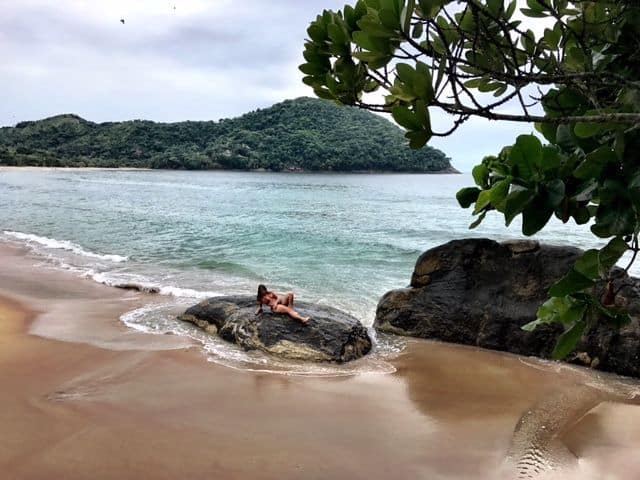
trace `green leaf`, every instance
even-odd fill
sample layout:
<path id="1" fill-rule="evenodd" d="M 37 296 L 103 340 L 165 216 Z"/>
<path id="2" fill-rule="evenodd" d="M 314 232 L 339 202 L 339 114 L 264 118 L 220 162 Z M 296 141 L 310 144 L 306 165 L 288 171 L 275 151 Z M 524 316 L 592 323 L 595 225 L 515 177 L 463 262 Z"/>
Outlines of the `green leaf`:
<path id="1" fill-rule="evenodd" d="M 551 286 L 549 293 L 552 297 L 563 297 L 583 290 L 591 287 L 596 284 L 594 281 L 586 277 L 572 268 L 564 277 Z"/>
<path id="2" fill-rule="evenodd" d="M 548 46 L 552 49 L 557 49 L 558 45 L 561 38 L 561 31 L 553 29 L 545 28 L 544 33 L 544 39 Z"/>
<path id="3" fill-rule="evenodd" d="M 599 261 L 599 251 L 596 249 L 589 249 L 575 262 L 574 269 L 579 273 L 592 280 L 595 280 L 599 278 L 599 273 L 598 269 Z"/>
<path id="4" fill-rule="evenodd" d="M 328 34 L 331 40 L 336 43 L 341 44 L 346 44 L 349 40 L 344 30 L 339 26 L 335 24 L 329 24 L 327 28 Z"/>
<path id="5" fill-rule="evenodd" d="M 444 77 L 444 75 L 446 71 L 447 62 L 443 60 L 439 62 L 437 75 L 435 85 L 435 90 L 439 89 L 439 88 Z"/>
<path id="6" fill-rule="evenodd" d="M 575 147 L 575 143 L 574 138 L 572 134 L 570 126 L 566 124 L 562 124 L 557 127 L 556 134 L 556 143 L 562 148 L 568 151 Z"/>
<path id="7" fill-rule="evenodd" d="M 404 33 L 409 33 L 411 25 L 411 20 L 416 8 L 415 0 L 408 0 L 404 6 L 404 8 L 401 6 L 405 3 L 404 1 L 400 2 L 399 6 L 401 11 L 400 16 L 400 22 Z"/>
<path id="8" fill-rule="evenodd" d="M 636 218 L 632 208 L 621 206 L 616 206 L 600 205 L 596 217 L 596 223 L 591 227 L 591 231 L 597 236 L 604 238 L 612 236 L 621 236 L 633 233 L 636 225 Z"/>
<path id="9" fill-rule="evenodd" d="M 423 128 L 428 132 L 431 132 L 431 127 L 429 111 L 426 107 L 425 102 L 421 100 L 416 100 L 415 105 L 415 113 L 421 123 Z"/>
<path id="10" fill-rule="evenodd" d="M 516 145 L 521 151 L 525 161 L 530 166 L 542 167 L 542 145 L 539 139 L 534 135 L 519 135 L 516 140 Z"/>
<path id="11" fill-rule="evenodd" d="M 473 214 L 477 214 L 481 211 L 491 203 L 491 190 L 484 190 L 480 192 L 480 193 L 476 201 L 476 205 Z"/>
<path id="12" fill-rule="evenodd" d="M 442 6 L 442 2 L 438 0 L 419 0 L 419 4 L 423 14 L 427 18 L 434 18 L 437 14 Z"/>
<path id="13" fill-rule="evenodd" d="M 561 153 L 556 147 L 548 146 L 544 146 L 542 150 L 542 158 L 541 167 L 543 171 L 553 170 L 561 166 L 562 160 Z"/>
<path id="14" fill-rule="evenodd" d="M 421 37 L 423 35 L 424 29 L 423 24 L 421 23 L 417 23 L 413 29 L 411 35 L 413 39 L 417 39 Z"/>
<path id="15" fill-rule="evenodd" d="M 393 108 L 392 115 L 394 119 L 398 124 L 402 126 L 408 130 L 414 131 L 422 129 L 422 124 L 418 116 L 407 107 L 403 106 L 398 106 Z"/>
<path id="16" fill-rule="evenodd" d="M 562 297 L 553 297 L 546 301 L 537 311 L 537 319 L 542 323 L 561 323 L 565 325 L 571 325 L 582 318 L 587 307 L 585 303 L 568 296 Z"/>
<path id="17" fill-rule="evenodd" d="M 472 175 L 476 184 L 477 185 L 482 188 L 486 188 L 488 185 L 489 174 L 489 170 L 484 164 L 479 164 L 472 169 Z"/>
<path id="18" fill-rule="evenodd" d="M 514 166 L 514 176 L 518 176 L 524 179 L 531 179 L 533 172 L 530 164 L 528 163 L 523 151 L 517 144 L 510 148 L 509 155 L 509 160 L 510 164 Z"/>
<path id="19" fill-rule="evenodd" d="M 403 63 L 398 63 L 396 66 L 396 71 L 399 78 L 402 82 L 412 87 L 414 81 L 415 71 L 413 67 L 407 64 Z"/>
<path id="20" fill-rule="evenodd" d="M 521 8 L 520 10 L 525 16 L 533 18 L 544 18 L 548 16 L 549 15 L 542 12 L 538 12 L 534 10 L 526 8 Z"/>
<path id="21" fill-rule="evenodd" d="M 359 46 L 367 50 L 377 53 L 381 53 L 385 54 L 390 53 L 391 49 L 389 40 L 384 38 L 372 36 L 365 33 L 361 31 L 357 31 L 352 34 L 353 41 Z"/>
<path id="22" fill-rule="evenodd" d="M 561 179 L 557 178 L 550 181 L 545 184 L 546 196 L 547 201 L 546 204 L 553 209 L 557 208 L 561 203 L 564 199 L 565 195 L 565 187 L 564 183 Z"/>
<path id="23" fill-rule="evenodd" d="M 506 197 L 504 209 L 505 221 L 508 227 L 515 217 L 523 211 L 528 204 L 532 201 L 535 196 L 535 192 L 529 189 L 518 189 L 513 191 Z"/>
<path id="24" fill-rule="evenodd" d="M 529 55 L 534 56 L 536 48 L 535 36 L 531 30 L 527 30 L 521 37 L 521 42 L 525 50 Z M 527 9 L 520 9 L 523 11 Z"/>
<path id="25" fill-rule="evenodd" d="M 387 64 L 389 59 L 389 55 L 371 52 L 357 52 L 352 55 L 363 62 L 367 63 L 370 68 L 378 68 L 382 67 Z"/>
<path id="26" fill-rule="evenodd" d="M 325 88 L 317 88 L 315 89 L 314 90 L 314 94 L 320 98 L 330 100 L 335 100 L 335 96 L 327 89 Z"/>
<path id="27" fill-rule="evenodd" d="M 393 30 L 400 30 L 400 20 L 398 14 L 392 10 L 384 8 L 378 12 L 381 23 L 386 27 Z"/>
<path id="28" fill-rule="evenodd" d="M 611 269 L 628 249 L 629 248 L 627 244 L 621 237 L 617 236 L 611 240 L 608 244 L 599 251 L 598 258 L 598 266 L 599 274 L 604 277 L 608 274 Z"/>
<path id="29" fill-rule="evenodd" d="M 470 33 L 474 31 L 476 27 L 476 24 L 474 16 L 470 9 L 466 8 L 468 9 L 463 10 L 462 16 L 459 22 L 459 28 L 465 32 L 469 32 Z"/>
<path id="30" fill-rule="evenodd" d="M 326 30 L 318 25 L 317 23 L 313 23 L 308 27 L 307 32 L 312 41 L 319 42 L 323 42 L 328 38 Z"/>
<path id="31" fill-rule="evenodd" d="M 418 149 L 423 147 L 428 141 L 431 137 L 430 133 L 424 129 L 419 131 L 415 131 L 407 132 L 404 136 L 410 140 L 410 149 Z"/>
<path id="32" fill-rule="evenodd" d="M 609 164 L 617 161 L 617 154 L 608 146 L 605 145 L 586 155 L 585 160 L 578 166 L 574 172 L 574 177 L 581 179 L 595 178 L 599 176 L 604 168 Z"/>
<path id="33" fill-rule="evenodd" d="M 324 66 L 313 63 L 305 63 L 298 67 L 300 71 L 308 75 L 316 76 L 317 75 L 323 75 L 329 71 Z"/>
<path id="34" fill-rule="evenodd" d="M 369 14 L 362 17 L 357 23 L 359 29 L 367 35 L 373 37 L 377 37 L 388 40 L 395 33 L 391 30 L 383 26 L 378 16 L 373 14 Z M 355 30 L 354 34 L 358 32 Z"/>
<path id="35" fill-rule="evenodd" d="M 481 224 L 481 223 L 484 219 L 486 215 L 486 211 L 483 211 L 476 220 L 470 224 L 469 229 L 474 229 Z"/>
<path id="36" fill-rule="evenodd" d="M 456 197 L 458 202 L 462 208 L 467 208 L 476 201 L 480 193 L 480 189 L 473 187 L 469 187 L 461 189 L 457 192 Z"/>
<path id="37" fill-rule="evenodd" d="M 414 91 L 418 97 L 422 98 L 424 102 L 428 104 L 433 100 L 435 93 L 432 84 L 432 80 L 430 68 L 425 63 L 418 61 L 416 64 L 416 70 L 413 76 L 413 83 Z"/>
<path id="38" fill-rule="evenodd" d="M 506 178 L 502 180 L 495 183 L 489 191 L 490 193 L 490 200 L 492 205 L 497 208 L 500 206 L 499 210 L 503 210 L 503 203 L 508 194 L 512 179 L 510 178 Z"/>
<path id="39" fill-rule="evenodd" d="M 536 197 L 536 199 L 527 205 L 522 212 L 523 221 L 522 222 L 522 233 L 527 236 L 533 235 L 542 229 L 547 223 L 553 214 L 553 209 L 545 205 L 540 197 Z"/>
<path id="40" fill-rule="evenodd" d="M 581 339 L 586 327 L 586 322 L 581 320 L 576 322 L 558 338 L 556 345 L 552 353 L 552 358 L 558 360 L 563 359 L 574 350 Z"/>
<path id="41" fill-rule="evenodd" d="M 475 79 L 471 79 L 464 82 L 464 85 L 468 88 L 478 88 L 480 84 L 481 84 L 486 81 L 485 80 L 484 78 L 479 78 Z"/>
<path id="42" fill-rule="evenodd" d="M 574 130 L 575 135 L 580 138 L 588 138 L 596 135 L 600 132 L 602 128 L 601 124 L 597 123 L 592 123 L 580 122 L 575 125 Z"/>
<path id="43" fill-rule="evenodd" d="M 553 124 L 549 123 L 535 123 L 535 129 L 543 135 L 548 142 L 552 143 L 556 143 L 556 136 L 557 126 Z"/>
<path id="44" fill-rule="evenodd" d="M 537 319 L 533 321 L 526 324 L 521 327 L 521 329 L 529 332 L 533 332 L 538 326 L 543 324 L 545 323 L 541 321 Z"/>
<path id="45" fill-rule="evenodd" d="M 494 94 L 494 97 L 499 97 L 505 93 L 509 87 L 508 84 L 504 83 L 505 84 L 501 84 L 501 86 L 495 90 Z"/>
<path id="46" fill-rule="evenodd" d="M 501 0 L 488 0 L 487 2 L 487 6 L 489 10 L 494 17 L 499 15 L 502 7 L 503 5 L 503 1 Z"/>
<path id="47" fill-rule="evenodd" d="M 537 0 L 526 0 L 527 6 L 531 9 L 537 12 L 541 12 L 544 11 L 544 6 Z"/>

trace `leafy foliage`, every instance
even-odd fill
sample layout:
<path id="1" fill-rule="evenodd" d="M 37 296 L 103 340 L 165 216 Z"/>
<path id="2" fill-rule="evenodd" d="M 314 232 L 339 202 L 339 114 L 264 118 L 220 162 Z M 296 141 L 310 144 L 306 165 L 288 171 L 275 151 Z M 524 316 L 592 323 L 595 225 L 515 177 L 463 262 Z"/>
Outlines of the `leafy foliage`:
<path id="1" fill-rule="evenodd" d="M 258 110 L 234 119 L 226 119 L 219 122 L 186 122 L 166 124 L 135 120 L 127 122 L 95 124 L 74 115 L 63 115 L 35 122 L 22 122 L 14 128 L 0 128 L 0 164 L 19 165 L 133 167 L 180 169 L 222 169 L 319 170 L 351 171 L 360 170 L 409 171 L 426 172 L 451 170 L 449 160 L 440 150 L 411 151 L 403 142 L 401 130 L 382 117 L 356 109 L 341 109 L 327 101 L 306 98 L 282 102 L 266 109 Z"/>
<path id="2" fill-rule="evenodd" d="M 561 322 L 566 328 L 553 353 L 558 359 L 570 353 L 584 333 L 601 321 L 620 326 L 630 319 L 618 308 L 611 278 L 613 267 L 628 249 L 637 255 L 640 224 L 640 33 L 640 6 L 635 2 L 619 0 L 601 1 L 528 0 L 520 12 L 527 22 L 516 19 L 517 1 L 483 0 L 360 0 L 338 12 L 325 11 L 310 24 L 304 55 L 306 62 L 300 68 L 317 96 L 375 111 L 387 112 L 404 128 L 411 147 L 420 149 L 433 136 L 448 136 L 471 117 L 534 123 L 545 144 L 535 135 L 522 135 L 496 155 L 487 157 L 472 171 L 476 186 L 458 191 L 457 199 L 463 208 L 473 207 L 476 227 L 491 210 L 502 214 L 507 225 L 520 216 L 524 235 L 535 235 L 555 216 L 563 222 L 590 223 L 594 236 L 611 240 L 603 249 L 587 251 L 570 272 L 549 290 L 552 298 L 539 309 L 537 320 L 525 327 L 530 330 L 541 323 Z M 432 127 L 430 111 L 434 107 L 451 114 L 452 126 L 440 131 Z M 604 297 L 596 299 L 592 289 L 598 283 L 606 285 Z M 377 104 L 371 94 L 381 89 L 385 102 Z M 537 35 L 532 25 L 540 22 Z"/>

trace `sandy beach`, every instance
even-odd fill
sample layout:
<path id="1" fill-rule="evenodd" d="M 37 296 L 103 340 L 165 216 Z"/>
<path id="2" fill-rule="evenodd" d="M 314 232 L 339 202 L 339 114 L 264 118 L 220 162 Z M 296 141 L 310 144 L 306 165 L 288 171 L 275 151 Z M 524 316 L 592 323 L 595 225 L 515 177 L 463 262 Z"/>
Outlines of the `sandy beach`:
<path id="1" fill-rule="evenodd" d="M 580 381 L 580 375 L 510 355 L 415 340 L 392 362 L 397 371 L 392 374 L 366 374 L 344 377 L 302 377 L 241 371 L 211 363 L 192 342 L 175 336 L 142 334 L 127 329 L 118 319 L 122 313 L 151 301 L 149 295 L 117 290 L 60 271 L 44 268 L 24 250 L 5 246 L 0 248 L 0 420 L 0 470 L 7 479 L 219 478 L 224 479 L 437 479 L 512 478 L 503 466 L 518 420 L 531 406 Z M 640 444 L 640 406 L 604 403 L 557 434 L 578 458 L 577 470 L 564 472 L 560 478 L 638 478 L 640 461 L 635 452 Z"/>

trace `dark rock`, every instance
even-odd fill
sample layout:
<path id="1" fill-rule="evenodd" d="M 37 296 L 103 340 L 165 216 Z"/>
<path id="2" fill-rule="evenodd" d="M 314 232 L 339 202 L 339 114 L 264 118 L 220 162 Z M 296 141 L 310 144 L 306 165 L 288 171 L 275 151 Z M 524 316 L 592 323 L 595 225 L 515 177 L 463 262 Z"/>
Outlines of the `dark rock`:
<path id="1" fill-rule="evenodd" d="M 545 245 L 529 240 L 500 243 L 486 239 L 465 239 L 453 241 L 427 251 L 418 258 L 409 288 L 390 291 L 383 296 L 377 307 L 375 328 L 383 332 L 440 340 L 527 355 L 549 358 L 557 338 L 563 331 L 561 324 L 544 325 L 530 333 L 520 328 L 535 319 L 538 307 L 547 299 L 549 287 L 568 272 L 582 251 L 576 248 Z M 615 301 L 634 316 L 632 323 L 619 331 L 602 324 L 589 332 L 569 359 L 574 362 L 625 375 L 640 376 L 640 327 L 638 321 L 640 314 L 640 281 L 627 276 L 622 270 L 617 270 L 614 288 L 622 287 Z M 603 292 L 602 285 L 594 287 L 596 294 Z"/>
<path id="2" fill-rule="evenodd" d="M 359 358 L 370 351 L 372 344 L 366 328 L 355 318 L 341 311 L 331 307 L 296 302 L 295 308 L 302 316 L 311 316 L 310 322 L 304 324 L 285 315 L 272 314 L 266 311 L 256 316 L 257 303 L 254 297 L 232 296 L 210 298 L 188 309 L 178 319 L 196 324 L 211 334 L 217 333 L 223 339 L 237 344 L 248 350 L 257 349 L 286 358 L 313 361 L 327 361 L 344 362 Z"/>
<path id="3" fill-rule="evenodd" d="M 160 292 L 160 288 L 153 286 L 147 286 L 142 284 L 136 283 L 121 283 L 112 285 L 116 288 L 127 290 L 134 290 L 139 292 L 144 293 L 156 294 Z"/>

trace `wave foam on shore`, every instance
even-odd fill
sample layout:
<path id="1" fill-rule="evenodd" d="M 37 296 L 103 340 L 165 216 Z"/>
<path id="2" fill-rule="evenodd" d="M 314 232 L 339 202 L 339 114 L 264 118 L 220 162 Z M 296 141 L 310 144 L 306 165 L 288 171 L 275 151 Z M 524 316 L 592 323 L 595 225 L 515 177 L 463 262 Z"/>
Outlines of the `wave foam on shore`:
<path id="1" fill-rule="evenodd" d="M 59 240 L 52 238 L 26 233 L 11 231 L 3 231 L 3 235 L 19 240 L 32 249 L 37 245 L 47 249 L 58 250 L 65 250 L 84 257 L 104 260 L 116 263 L 120 263 L 128 261 L 129 257 L 112 254 L 101 254 L 86 250 L 74 243 L 66 240 Z"/>

